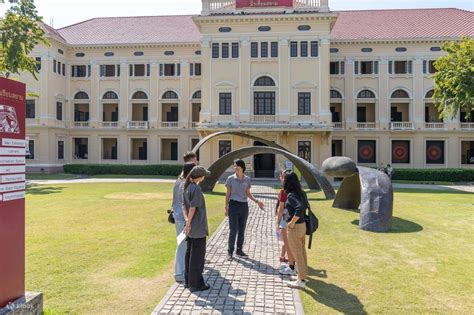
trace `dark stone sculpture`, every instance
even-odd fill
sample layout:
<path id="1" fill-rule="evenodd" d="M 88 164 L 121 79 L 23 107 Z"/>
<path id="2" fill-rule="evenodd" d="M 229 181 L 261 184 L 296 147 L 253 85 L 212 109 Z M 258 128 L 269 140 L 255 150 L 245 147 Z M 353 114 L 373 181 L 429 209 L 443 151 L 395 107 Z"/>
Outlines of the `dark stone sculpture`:
<path id="1" fill-rule="evenodd" d="M 334 199 L 335 195 L 334 189 L 330 183 L 317 168 L 305 160 L 285 150 L 273 147 L 246 147 L 231 152 L 225 155 L 211 165 L 209 169 L 211 176 L 206 178 L 200 185 L 203 191 L 208 192 L 213 190 L 218 180 L 233 163 L 237 159 L 243 159 L 249 156 L 260 154 L 281 154 L 291 161 L 300 171 L 310 189 L 318 189 L 321 187 L 325 195 L 326 199 L 330 200 Z"/>
<path id="2" fill-rule="evenodd" d="M 360 216 L 359 227 L 364 230 L 375 232 L 386 232 L 390 230 L 393 213 L 393 189 L 392 184 L 388 176 L 384 173 L 377 170 L 365 167 L 356 167 L 355 163 L 349 158 L 345 157 L 334 157 L 324 161 L 322 170 L 327 176 L 345 177 L 339 189 L 332 207 L 344 209 L 356 209 L 360 206 Z"/>
<path id="3" fill-rule="evenodd" d="M 193 152 L 197 152 L 203 145 L 212 139 L 220 136 L 227 135 L 233 135 L 238 136 L 244 138 L 248 138 L 262 143 L 270 147 L 272 147 L 289 152 L 288 150 L 281 146 L 275 143 L 262 138 L 246 134 L 241 132 L 233 131 L 224 131 L 220 132 L 217 132 L 207 136 L 199 141 L 193 149 Z"/>

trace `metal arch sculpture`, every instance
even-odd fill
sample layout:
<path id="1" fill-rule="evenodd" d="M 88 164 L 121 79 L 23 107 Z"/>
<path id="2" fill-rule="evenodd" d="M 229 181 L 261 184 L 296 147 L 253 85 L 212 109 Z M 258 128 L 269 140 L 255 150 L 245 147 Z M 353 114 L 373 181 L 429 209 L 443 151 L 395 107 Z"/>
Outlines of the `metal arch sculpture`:
<path id="1" fill-rule="evenodd" d="M 394 199 L 392 183 L 386 174 L 377 170 L 365 167 L 357 166 L 350 158 L 344 157 L 335 157 L 327 159 L 323 163 L 322 170 L 327 176 L 344 177 L 333 204 L 334 208 L 346 209 L 351 210 L 360 208 L 360 214 L 359 227 L 363 230 L 374 232 L 385 232 L 390 231 L 393 213 L 393 203 Z"/>
<path id="2" fill-rule="evenodd" d="M 206 143 L 212 139 L 219 136 L 226 135 L 234 135 L 242 137 L 251 139 L 255 141 L 258 141 L 270 147 L 272 147 L 289 152 L 287 149 L 275 143 L 262 138 L 246 134 L 241 132 L 233 131 L 220 131 L 222 132 L 217 132 L 207 136 L 199 141 L 193 149 L 192 151 L 195 153 Z"/>
<path id="3" fill-rule="evenodd" d="M 273 147 L 246 147 L 231 152 L 225 155 L 212 164 L 209 169 L 211 176 L 206 178 L 200 185 L 203 191 L 208 192 L 213 190 L 218 180 L 233 163 L 237 159 L 241 159 L 258 154 L 281 154 L 290 160 L 300 171 L 307 183 L 310 189 L 318 189 L 321 187 L 325 195 L 326 199 L 331 200 L 335 198 L 335 192 L 331 184 L 315 166 L 303 159 L 285 150 Z"/>

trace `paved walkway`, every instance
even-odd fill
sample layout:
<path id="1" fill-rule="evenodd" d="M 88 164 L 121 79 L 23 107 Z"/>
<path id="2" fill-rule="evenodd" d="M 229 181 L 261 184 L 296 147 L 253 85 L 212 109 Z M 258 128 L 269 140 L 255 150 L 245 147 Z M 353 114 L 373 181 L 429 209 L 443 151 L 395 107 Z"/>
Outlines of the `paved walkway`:
<path id="1" fill-rule="evenodd" d="M 226 219 L 208 241 L 204 279 L 211 286 L 211 290 L 192 294 L 181 285 L 175 284 L 168 292 L 164 299 L 155 309 L 153 314 L 304 314 L 298 292 L 286 287 L 283 283 L 290 278 L 280 276 L 278 272 L 279 262 L 279 245 L 275 234 L 274 223 L 274 212 L 276 200 L 276 195 L 274 189 L 261 186 L 253 186 L 252 190 L 255 196 L 265 202 L 265 210 L 260 210 L 255 204 L 251 203 L 244 250 L 250 257 L 246 260 L 235 258 L 230 262 L 226 261 L 227 240 L 229 231 Z"/>

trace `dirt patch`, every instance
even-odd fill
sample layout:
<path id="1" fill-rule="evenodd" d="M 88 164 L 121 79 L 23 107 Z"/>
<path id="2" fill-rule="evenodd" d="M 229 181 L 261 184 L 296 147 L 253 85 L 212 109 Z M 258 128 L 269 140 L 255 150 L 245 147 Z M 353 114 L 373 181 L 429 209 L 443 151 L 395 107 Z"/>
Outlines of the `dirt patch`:
<path id="1" fill-rule="evenodd" d="M 141 278 L 121 278 L 113 274 L 127 267 L 127 263 L 116 263 L 94 273 L 90 275 L 90 280 L 95 284 L 99 286 L 108 288 L 109 295 L 106 300 L 96 301 L 90 304 L 88 312 L 91 314 L 108 314 L 112 313 L 129 314 L 141 314 L 150 313 L 158 304 L 167 291 L 174 282 L 171 270 L 173 264 L 171 263 L 159 274 L 153 277 Z"/>
<path id="2" fill-rule="evenodd" d="M 104 198 L 108 199 L 125 200 L 171 200 L 172 198 L 172 194 L 170 193 L 136 193 L 124 192 L 120 192 L 118 193 L 114 193 L 105 195 Z"/>

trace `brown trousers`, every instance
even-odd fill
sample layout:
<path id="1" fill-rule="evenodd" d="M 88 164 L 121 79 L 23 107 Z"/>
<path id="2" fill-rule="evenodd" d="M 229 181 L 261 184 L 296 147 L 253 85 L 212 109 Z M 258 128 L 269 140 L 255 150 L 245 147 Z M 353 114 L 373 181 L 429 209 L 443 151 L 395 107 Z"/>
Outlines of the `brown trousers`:
<path id="1" fill-rule="evenodd" d="M 307 263 L 306 242 L 306 223 L 300 224 L 295 224 L 294 228 L 288 228 L 288 237 L 289 245 L 295 260 L 298 273 L 298 278 L 303 280 L 306 279 L 308 270 Z"/>

